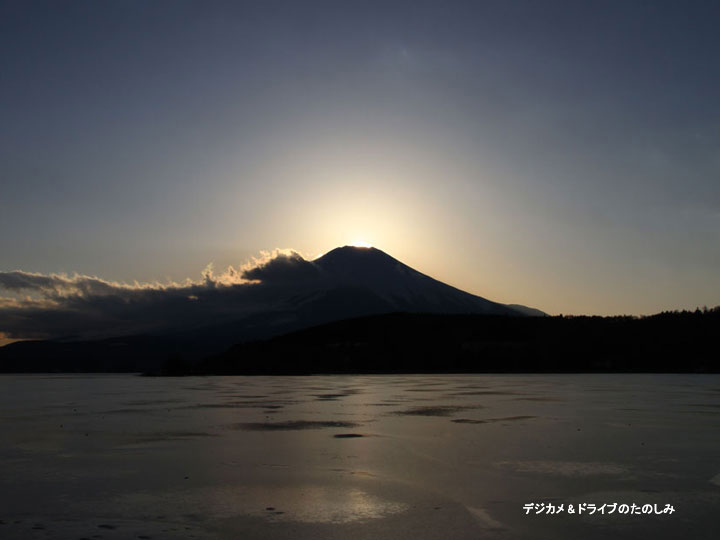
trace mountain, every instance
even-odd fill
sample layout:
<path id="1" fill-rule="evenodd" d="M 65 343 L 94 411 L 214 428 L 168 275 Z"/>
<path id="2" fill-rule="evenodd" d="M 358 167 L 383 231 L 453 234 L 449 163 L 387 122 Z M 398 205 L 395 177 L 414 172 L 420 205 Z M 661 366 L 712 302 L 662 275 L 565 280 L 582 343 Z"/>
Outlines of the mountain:
<path id="1" fill-rule="evenodd" d="M 238 343 L 264 339 L 331 322 L 366 316 L 400 312 L 407 313 L 496 315 L 509 316 L 545 315 L 540 311 L 522 306 L 507 306 L 457 289 L 418 272 L 378 249 L 346 246 L 337 248 L 314 260 L 308 261 L 297 255 L 276 258 L 247 271 L 242 275 L 253 283 L 212 291 L 200 300 L 186 303 L 165 312 L 154 331 L 93 340 L 66 339 L 14 343 L 0 349 L 0 371 L 136 371 L 144 366 L 154 367 L 169 356 L 180 355 L 192 361 L 221 352 Z"/>
<path id="2" fill-rule="evenodd" d="M 464 292 L 427 276 L 411 268 L 376 248 L 363 248 L 346 246 L 331 251 L 313 262 L 327 275 L 331 283 L 358 288 L 382 299 L 390 311 L 441 313 L 467 313 L 513 315 L 521 314 L 519 310 Z"/>
<path id="3" fill-rule="evenodd" d="M 226 348 L 235 343 L 266 338 L 334 321 L 371 315 L 399 312 L 413 313 L 468 314 L 524 316 L 529 314 L 524 310 L 532 310 L 534 315 L 545 315 L 541 312 L 520 306 L 511 307 L 470 294 L 440 282 L 413 269 L 378 249 L 346 246 L 337 248 L 312 261 L 300 258 L 276 259 L 247 272 L 245 277 L 259 281 L 261 285 L 253 296 L 254 308 L 243 312 L 240 316 L 226 315 L 223 321 L 215 321 L 170 330 L 161 334 L 181 340 L 193 338 L 195 343 L 203 342 L 214 348 Z"/>
<path id="4" fill-rule="evenodd" d="M 544 317 L 548 315 L 541 310 L 521 305 L 517 304 L 508 304 L 507 306 L 512 309 L 524 315 L 534 317 Z"/>

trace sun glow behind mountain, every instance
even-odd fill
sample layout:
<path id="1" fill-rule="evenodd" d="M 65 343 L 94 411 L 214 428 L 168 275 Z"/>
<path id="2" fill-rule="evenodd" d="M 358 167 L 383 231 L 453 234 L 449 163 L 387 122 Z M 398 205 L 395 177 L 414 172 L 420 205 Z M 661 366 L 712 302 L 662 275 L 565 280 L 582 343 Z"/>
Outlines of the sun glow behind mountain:
<path id="1" fill-rule="evenodd" d="M 364 240 L 356 240 L 349 242 L 347 245 L 354 247 L 367 248 L 372 248 L 373 244 Z"/>
<path id="2" fill-rule="evenodd" d="M 367 249 L 375 247 L 373 244 L 365 240 L 357 239 L 352 241 L 346 242 L 340 245 L 354 247 L 363 248 Z M 324 251 L 314 257 L 312 260 L 317 260 L 323 256 L 328 252 Z"/>

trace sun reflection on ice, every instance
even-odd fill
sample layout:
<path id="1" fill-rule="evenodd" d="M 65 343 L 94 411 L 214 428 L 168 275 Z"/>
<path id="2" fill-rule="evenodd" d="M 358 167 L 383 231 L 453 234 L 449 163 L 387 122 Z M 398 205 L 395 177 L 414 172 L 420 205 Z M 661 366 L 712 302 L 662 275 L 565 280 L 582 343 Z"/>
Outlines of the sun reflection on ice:
<path id="1" fill-rule="evenodd" d="M 408 509 L 408 505 L 403 503 L 384 500 L 357 488 L 343 489 L 317 485 L 315 486 L 304 486 L 301 490 L 291 488 L 279 489 L 273 493 L 274 498 L 279 501 L 278 508 L 282 508 L 283 512 L 265 512 L 265 517 L 272 520 L 287 521 L 296 521 L 308 523 L 331 523 L 336 524 L 377 519 L 402 512 Z"/>

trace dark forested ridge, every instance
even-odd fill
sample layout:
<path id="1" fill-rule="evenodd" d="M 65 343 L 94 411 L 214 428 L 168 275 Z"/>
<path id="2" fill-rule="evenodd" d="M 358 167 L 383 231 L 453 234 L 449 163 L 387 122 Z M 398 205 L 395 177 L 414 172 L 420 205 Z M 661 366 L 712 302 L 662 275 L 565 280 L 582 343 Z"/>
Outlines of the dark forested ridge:
<path id="1" fill-rule="evenodd" d="M 180 355 L 173 357 L 161 372 L 168 374 L 298 374 L 323 373 L 423 373 L 516 372 L 546 373 L 557 372 L 685 372 L 720 373 L 717 348 L 720 331 L 720 307 L 709 310 L 667 312 L 645 317 L 616 316 L 612 317 L 587 316 L 515 317 L 484 315 L 391 314 L 341 321 L 262 341 L 239 344 L 222 354 L 209 357 L 193 365 L 184 362 Z"/>
<path id="2" fill-rule="evenodd" d="M 645 317 L 616 316 L 612 317 L 586 316 L 523 317 L 496 315 L 456 315 L 399 313 L 369 316 L 330 323 L 268 339 L 244 342 L 209 356 L 207 346 L 178 338 L 139 336 L 79 342 L 30 341 L 13 343 L 0 349 L 0 372 L 142 372 L 161 375 L 221 374 L 394 373 L 524 372 L 529 373 L 572 372 L 683 372 L 719 373 L 718 338 L 720 334 L 720 311 L 720 307 L 708 310 L 667 312 Z"/>

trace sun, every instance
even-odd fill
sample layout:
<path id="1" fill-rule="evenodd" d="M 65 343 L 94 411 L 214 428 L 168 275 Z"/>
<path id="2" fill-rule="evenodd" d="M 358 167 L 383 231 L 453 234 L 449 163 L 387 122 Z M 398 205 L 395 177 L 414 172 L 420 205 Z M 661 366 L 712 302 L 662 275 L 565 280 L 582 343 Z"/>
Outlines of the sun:
<path id="1" fill-rule="evenodd" d="M 370 248 L 374 248 L 373 244 L 365 240 L 357 239 L 352 241 L 343 243 L 338 246 L 347 246 L 361 248 L 369 249 Z M 313 258 L 314 261 L 324 256 L 328 252 L 322 252 Z"/>
<path id="2" fill-rule="evenodd" d="M 355 247 L 368 248 L 372 248 L 373 246 L 372 244 L 364 240 L 355 240 L 353 241 L 348 243 L 347 245 Z"/>

